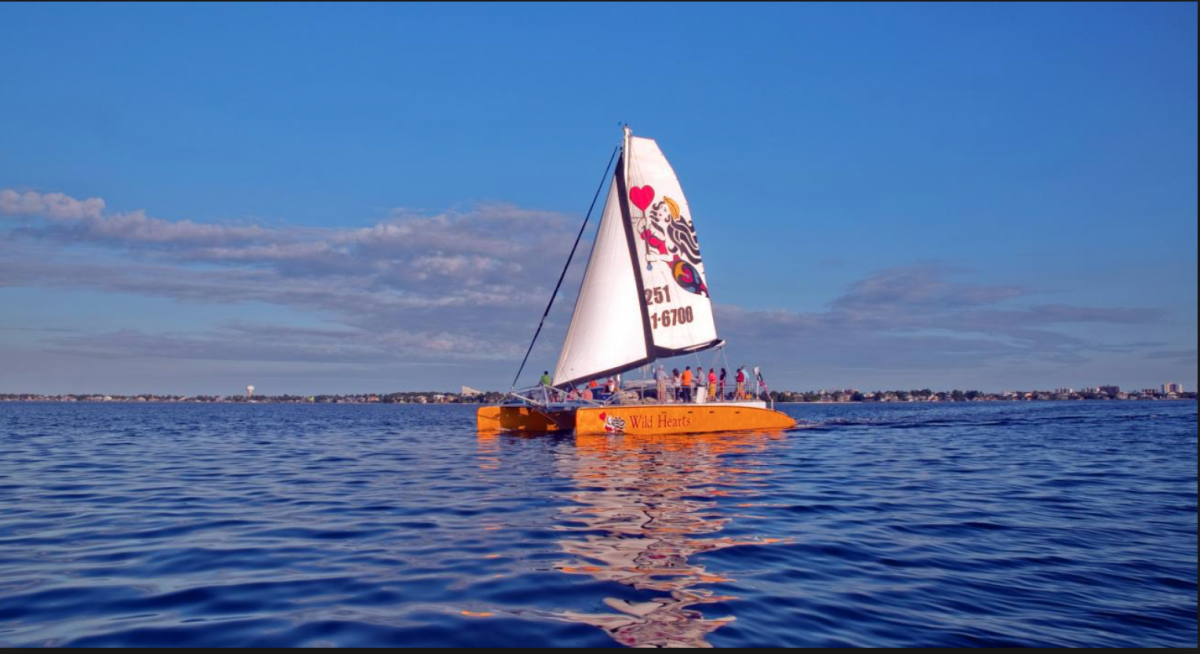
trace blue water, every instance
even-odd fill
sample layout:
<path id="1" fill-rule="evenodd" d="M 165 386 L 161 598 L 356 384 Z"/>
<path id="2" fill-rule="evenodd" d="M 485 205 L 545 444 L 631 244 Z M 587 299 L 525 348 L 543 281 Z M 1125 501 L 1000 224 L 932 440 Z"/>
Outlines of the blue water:
<path id="1" fill-rule="evenodd" d="M 732 434 L 678 438 L 477 436 L 472 406 L 0 404 L 0 645 L 148 646 L 629 645 L 990 645 L 1195 646 L 1197 642 L 1197 407 L 1194 402 L 786 406 L 805 427 L 778 434 Z"/>

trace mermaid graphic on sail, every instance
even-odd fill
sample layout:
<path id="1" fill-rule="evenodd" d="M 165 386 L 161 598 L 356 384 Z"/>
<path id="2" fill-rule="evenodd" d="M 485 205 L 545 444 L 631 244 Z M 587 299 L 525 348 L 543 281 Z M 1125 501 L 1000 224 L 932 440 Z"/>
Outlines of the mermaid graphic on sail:
<path id="1" fill-rule="evenodd" d="M 671 198 L 664 196 L 656 202 L 654 188 L 647 185 L 629 189 L 630 202 L 643 212 L 636 226 L 636 232 L 644 243 L 644 254 L 647 270 L 651 270 L 654 264 L 660 262 L 668 265 L 677 284 L 690 293 L 708 296 L 708 290 L 702 275 L 697 267 L 702 263 L 695 231 L 691 221 L 681 214 L 679 204 Z"/>

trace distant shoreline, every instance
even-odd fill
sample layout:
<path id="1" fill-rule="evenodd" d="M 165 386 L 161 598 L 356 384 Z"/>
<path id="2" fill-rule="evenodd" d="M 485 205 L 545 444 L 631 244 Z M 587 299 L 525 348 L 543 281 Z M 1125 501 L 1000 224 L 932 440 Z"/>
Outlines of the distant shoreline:
<path id="1" fill-rule="evenodd" d="M 799 391 L 760 390 L 760 399 L 787 404 L 833 404 L 1007 402 L 1074 401 L 1141 401 L 1196 400 L 1196 392 L 1183 392 L 1177 384 L 1163 384 L 1161 389 L 1122 390 L 1119 386 L 1102 386 L 1083 389 L 1063 388 L 1048 390 L 989 392 L 955 389 L 947 391 L 934 391 L 930 389 L 860 391 L 854 388 Z M 143 393 L 136 394 L 72 393 L 49 394 L 37 393 L 0 393 L 0 402 L 117 403 L 228 404 L 459 404 L 479 405 L 501 403 L 510 398 L 508 393 L 474 390 L 463 386 L 463 392 L 407 391 L 379 393 L 323 394 L 278 394 L 194 395 Z"/>
<path id="2" fill-rule="evenodd" d="M 279 401 L 266 399 L 244 400 L 213 400 L 167 399 L 143 400 L 127 398 L 104 400 L 82 400 L 48 397 L 12 399 L 0 398 L 0 403 L 104 404 L 195 404 L 199 405 L 294 404 L 311 405 L 324 404 L 375 405 L 460 405 L 479 406 L 496 403 L 496 401 L 427 401 L 393 402 L 349 400 L 325 401 Z M 1020 399 L 933 400 L 818 400 L 814 401 L 776 400 L 774 404 L 801 405 L 913 404 L 968 404 L 1013 403 L 1068 402 L 1093 403 L 1118 402 L 1196 402 L 1198 397 L 1190 393 L 1183 397 L 1138 398 Z"/>
<path id="3" fill-rule="evenodd" d="M 815 401 L 776 401 L 775 404 L 795 404 L 800 405 L 815 404 L 954 404 L 1020 403 L 1058 402 L 1075 403 L 1138 402 L 1164 402 L 1197 401 L 1197 397 L 1177 397 L 1173 398 L 1161 398 L 1091 399 L 1002 399 L 950 401 L 932 400 L 882 401 L 849 400 L 842 402 L 829 400 Z"/>

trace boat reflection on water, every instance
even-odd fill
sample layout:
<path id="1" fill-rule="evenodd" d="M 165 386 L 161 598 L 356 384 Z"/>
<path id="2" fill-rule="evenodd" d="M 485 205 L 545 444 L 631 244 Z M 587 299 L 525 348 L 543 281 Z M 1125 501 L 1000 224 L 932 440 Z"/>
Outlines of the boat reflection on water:
<path id="1" fill-rule="evenodd" d="M 737 597 L 714 593 L 700 585 L 734 581 L 709 571 L 694 559 L 696 554 L 741 545 L 758 545 L 780 541 L 768 538 L 736 538 L 715 536 L 732 520 L 718 511 L 716 498 L 723 495 L 755 495 L 767 470 L 740 455 L 735 468 L 729 457 L 764 450 L 781 433 L 734 433 L 667 436 L 576 435 L 576 448 L 558 448 L 558 470 L 576 481 L 579 488 L 568 495 L 575 505 L 561 510 L 565 521 L 556 530 L 579 533 L 579 537 L 558 540 L 564 551 L 578 558 L 556 567 L 567 574 L 589 575 L 601 581 L 614 581 L 640 590 L 663 593 L 640 603 L 609 597 L 603 602 L 615 612 L 596 614 L 565 612 L 559 617 L 600 627 L 626 646 L 709 647 L 705 635 L 736 619 L 732 616 L 707 619 L 695 606 L 733 600 Z"/>

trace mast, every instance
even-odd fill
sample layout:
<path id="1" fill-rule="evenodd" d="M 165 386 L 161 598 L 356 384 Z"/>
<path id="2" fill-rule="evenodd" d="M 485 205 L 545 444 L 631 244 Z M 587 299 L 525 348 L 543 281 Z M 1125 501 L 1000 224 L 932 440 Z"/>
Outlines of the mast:
<path id="1" fill-rule="evenodd" d="M 628 184 L 630 177 L 629 173 L 632 161 L 632 143 L 633 139 L 631 130 L 627 124 L 624 127 L 624 168 L 618 178 L 618 195 L 620 199 L 621 216 L 628 245 L 631 264 L 634 270 L 637 303 L 640 309 L 644 341 L 646 345 L 647 355 L 645 360 L 637 363 L 636 367 L 656 360 L 650 314 L 645 299 L 646 293 L 639 264 L 638 241 L 635 231 L 630 209 L 630 198 Z"/>

